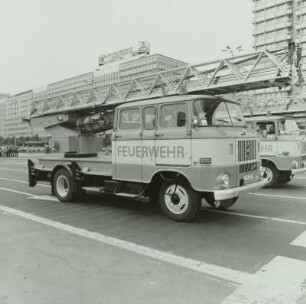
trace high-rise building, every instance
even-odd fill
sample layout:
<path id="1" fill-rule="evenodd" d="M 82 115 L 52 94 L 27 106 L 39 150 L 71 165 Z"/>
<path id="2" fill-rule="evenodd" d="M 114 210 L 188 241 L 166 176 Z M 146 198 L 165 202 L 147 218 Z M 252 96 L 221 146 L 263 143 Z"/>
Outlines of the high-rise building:
<path id="1" fill-rule="evenodd" d="M 32 98 L 32 90 L 13 95 L 6 99 L 4 104 L 5 112 L 4 126 L 5 130 L 5 137 L 12 137 L 31 136 L 31 129 L 27 122 L 23 120 L 29 116 Z"/>
<path id="2" fill-rule="evenodd" d="M 5 121 L 5 99 L 1 99 L 0 97 L 0 136 L 3 137 L 5 136 L 4 119 Z"/>
<path id="3" fill-rule="evenodd" d="M 254 29 L 253 34 L 254 38 L 254 42 L 253 46 L 256 52 L 266 49 L 270 51 L 285 48 L 287 48 L 290 42 L 294 42 L 302 47 L 302 70 L 306 71 L 306 0 L 253 0 L 253 11 L 254 15 L 253 19 Z M 261 100 L 265 102 L 269 99 L 276 99 L 285 98 L 295 93 L 289 87 L 281 90 L 273 88 L 269 89 L 255 91 L 255 101 L 257 102 Z M 305 91 L 305 86 L 302 90 Z"/>
<path id="4" fill-rule="evenodd" d="M 254 46 L 255 50 L 261 50 L 266 49 L 273 50 L 287 47 L 288 42 L 305 43 L 306 39 L 303 35 L 303 31 L 306 26 L 306 7 L 305 5 L 306 1 L 302 0 L 253 0 L 254 5 L 253 8 L 254 16 L 253 20 L 254 28 Z"/>
<path id="5" fill-rule="evenodd" d="M 3 115 L 3 121 L 4 137 L 14 137 L 18 138 L 23 137 L 31 137 L 37 135 L 41 138 L 51 137 L 44 129 L 40 128 L 32 128 L 29 124 L 28 120 L 30 116 L 33 98 L 33 90 L 29 90 L 13 95 L 12 95 L 5 99 L 3 99 L 3 102 L 0 106 L 0 112 L 2 109 Z M 1 120 L 1 114 L 0 117 Z"/>
<path id="6" fill-rule="evenodd" d="M 125 50 L 121 50 L 110 55 L 104 55 L 104 61 L 100 60 L 100 66 L 94 71 L 73 77 L 64 79 L 60 81 L 46 85 L 45 87 L 33 90 L 33 111 L 37 110 L 37 105 L 43 105 L 44 108 L 54 104 L 67 107 L 67 105 L 72 106 L 90 102 L 94 94 L 104 96 L 108 94 L 110 84 L 121 81 L 126 81 L 143 77 L 149 76 L 156 73 L 171 69 L 179 68 L 187 65 L 187 63 L 182 61 L 159 54 L 137 53 L 131 55 L 127 54 Z M 93 94 L 92 89 L 96 89 Z M 124 54 L 123 58 L 120 53 Z M 134 50 L 131 47 L 129 50 Z"/>

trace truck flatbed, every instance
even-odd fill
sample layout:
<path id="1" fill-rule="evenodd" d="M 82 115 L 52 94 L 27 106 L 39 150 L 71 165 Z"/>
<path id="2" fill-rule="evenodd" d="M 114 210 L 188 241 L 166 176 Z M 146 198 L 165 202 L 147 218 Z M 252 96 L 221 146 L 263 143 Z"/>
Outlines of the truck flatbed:
<path id="1" fill-rule="evenodd" d="M 63 157 L 58 156 L 54 157 L 48 157 L 38 158 L 38 163 L 36 167 L 38 170 L 42 169 L 45 171 L 52 171 L 56 165 L 61 164 L 75 162 L 78 164 L 83 174 L 87 175 L 106 176 L 112 176 L 112 169 L 111 154 L 107 155 L 99 153 L 96 157 L 89 157 L 91 158 L 85 157 L 86 158 L 78 157 Z"/>

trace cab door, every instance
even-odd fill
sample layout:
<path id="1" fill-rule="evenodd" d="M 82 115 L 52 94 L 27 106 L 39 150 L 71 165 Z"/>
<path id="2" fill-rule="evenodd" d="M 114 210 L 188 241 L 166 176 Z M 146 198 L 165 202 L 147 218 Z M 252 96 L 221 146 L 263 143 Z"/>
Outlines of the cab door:
<path id="1" fill-rule="evenodd" d="M 143 182 L 149 182 L 155 170 L 155 157 L 154 153 L 155 145 L 155 136 L 157 121 L 157 106 L 151 105 L 143 107 L 143 121 L 142 144 L 143 155 L 142 164 L 142 172 Z"/>
<path id="2" fill-rule="evenodd" d="M 187 102 L 182 102 L 178 103 L 159 105 L 158 122 L 155 134 L 155 166 L 165 166 L 170 167 L 179 166 L 187 167 L 191 165 L 191 137 L 190 118 L 188 106 Z"/>
<path id="3" fill-rule="evenodd" d="M 132 107 L 130 108 L 123 108 L 119 110 L 118 117 L 117 128 L 114 135 L 115 147 L 115 166 L 114 179 L 141 182 L 142 178 L 142 172 L 141 168 L 142 164 L 142 149 L 141 138 L 142 132 L 141 111 L 141 107 Z"/>

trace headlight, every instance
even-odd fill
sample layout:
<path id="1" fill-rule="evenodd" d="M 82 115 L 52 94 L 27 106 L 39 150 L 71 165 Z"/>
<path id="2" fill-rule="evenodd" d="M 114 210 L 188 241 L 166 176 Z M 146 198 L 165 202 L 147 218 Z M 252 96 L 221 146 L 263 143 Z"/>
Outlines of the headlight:
<path id="1" fill-rule="evenodd" d="M 293 160 L 295 161 L 292 161 L 292 169 L 297 169 L 299 166 L 299 164 L 297 160 Z"/>
<path id="2" fill-rule="evenodd" d="M 221 180 L 222 186 L 227 187 L 229 186 L 230 180 L 229 174 L 223 174 L 221 178 Z"/>

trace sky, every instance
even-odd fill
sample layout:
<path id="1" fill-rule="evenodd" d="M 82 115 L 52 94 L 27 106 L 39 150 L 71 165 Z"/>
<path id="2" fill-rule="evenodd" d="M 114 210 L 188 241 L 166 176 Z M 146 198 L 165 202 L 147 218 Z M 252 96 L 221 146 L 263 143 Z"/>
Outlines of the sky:
<path id="1" fill-rule="evenodd" d="M 98 54 L 107 53 L 135 45 L 138 41 L 145 40 L 149 41 L 151 46 L 151 54 L 158 53 L 191 63 L 197 63 L 228 56 L 221 50 L 229 46 L 233 48 L 242 45 L 244 52 L 252 51 L 252 0 L 247 0 L 0 0 L 0 92 L 14 94 L 27 90 L 43 86 L 49 83 L 95 70 L 98 66 Z"/>

